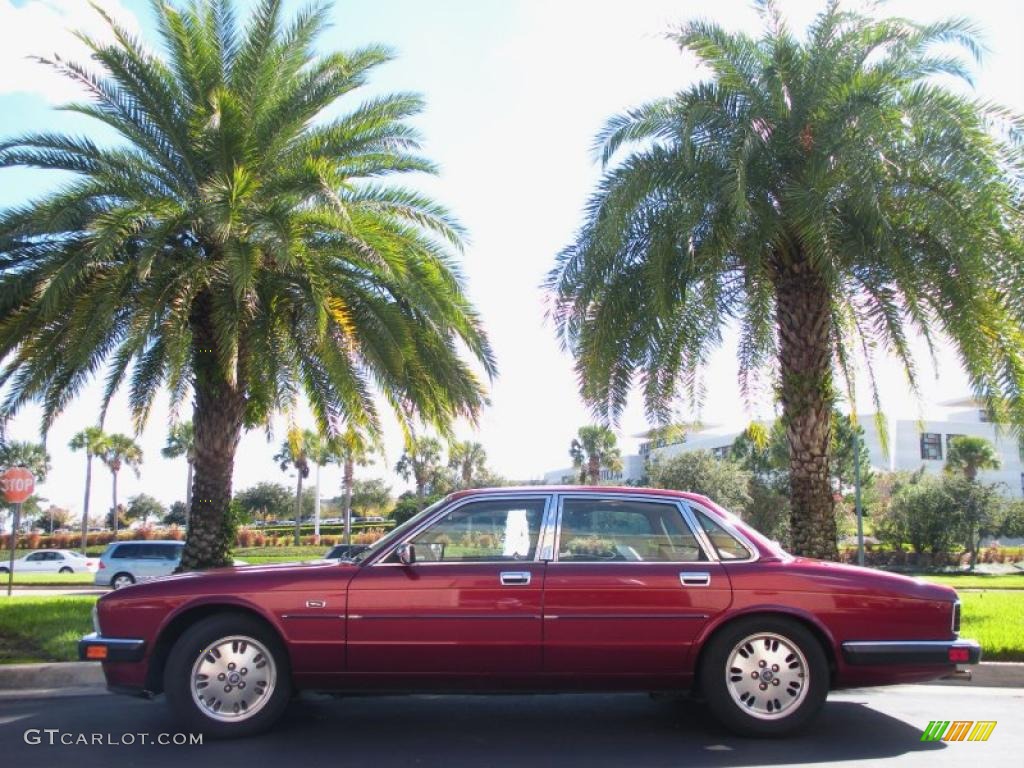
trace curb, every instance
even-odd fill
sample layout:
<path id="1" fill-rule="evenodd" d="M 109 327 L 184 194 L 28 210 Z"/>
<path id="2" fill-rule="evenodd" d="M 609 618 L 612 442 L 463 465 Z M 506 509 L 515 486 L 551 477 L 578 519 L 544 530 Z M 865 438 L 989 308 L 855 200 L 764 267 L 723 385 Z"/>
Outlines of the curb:
<path id="1" fill-rule="evenodd" d="M 981 687 L 1024 687 L 1024 663 L 1016 662 L 984 662 L 966 667 L 971 673 L 971 680 L 948 678 L 928 683 L 932 685 L 972 686 Z"/>
<path id="2" fill-rule="evenodd" d="M 54 689 L 75 688 L 84 686 L 105 688 L 105 681 L 100 662 L 59 662 L 53 663 L 0 665 L 0 691 L 40 689 Z"/>
<path id="3" fill-rule="evenodd" d="M 0 665 L 0 699 L 9 691 L 48 691 L 58 692 L 75 688 L 82 693 L 106 691 L 106 684 L 100 662 L 59 662 L 55 663 Z M 977 687 L 1024 687 L 1024 663 L 1014 662 L 984 662 L 969 668 L 972 674 L 971 680 L 951 678 L 936 681 L 926 684 Z"/>

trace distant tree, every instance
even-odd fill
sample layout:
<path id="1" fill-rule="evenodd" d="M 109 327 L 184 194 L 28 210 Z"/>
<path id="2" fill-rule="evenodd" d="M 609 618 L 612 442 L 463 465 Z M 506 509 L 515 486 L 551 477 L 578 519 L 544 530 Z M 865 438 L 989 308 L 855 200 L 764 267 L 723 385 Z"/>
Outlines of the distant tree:
<path id="1" fill-rule="evenodd" d="M 417 437 L 413 436 L 407 443 L 404 452 L 395 466 L 395 470 L 403 479 L 414 483 L 416 495 L 421 501 L 425 499 L 429 490 L 433 491 L 432 486 L 436 486 L 442 474 L 442 445 L 438 439 L 428 436 Z"/>
<path id="2" fill-rule="evenodd" d="M 51 535 L 56 530 L 65 528 L 69 525 L 72 519 L 72 514 L 69 509 L 51 504 L 45 509 L 40 509 L 35 519 L 35 524 Z"/>
<path id="3" fill-rule="evenodd" d="M 751 475 L 736 462 L 718 459 L 708 451 L 690 451 L 665 459 L 652 462 L 649 468 L 650 479 L 654 487 L 689 491 L 705 495 L 729 510 L 742 515 L 750 501 L 749 486 Z"/>
<path id="4" fill-rule="evenodd" d="M 115 507 L 109 508 L 104 521 L 106 527 L 113 530 L 116 536 L 119 529 L 127 527 L 131 521 L 127 508 L 123 503 L 116 506 L 117 514 L 115 518 L 114 511 Z"/>
<path id="5" fill-rule="evenodd" d="M 128 518 L 132 520 L 139 520 L 145 523 L 153 521 L 162 521 L 167 514 L 167 509 L 164 504 L 154 497 L 144 493 L 141 493 L 132 497 L 128 500 L 127 511 Z"/>
<path id="6" fill-rule="evenodd" d="M 472 488 L 478 478 L 486 472 L 487 454 L 482 444 L 475 441 L 456 441 L 449 443 L 449 451 L 448 468 L 454 471 L 457 484 L 462 488 Z"/>
<path id="7" fill-rule="evenodd" d="M 391 487 L 383 480 L 379 478 L 371 478 L 369 479 L 357 479 L 352 483 L 351 509 L 361 515 L 365 515 L 374 512 L 381 512 L 389 510 L 392 502 Z"/>
<path id="8" fill-rule="evenodd" d="M 314 432 L 293 427 L 289 431 L 287 437 L 274 457 L 283 472 L 290 468 L 295 470 L 296 476 L 296 486 L 294 506 L 294 545 L 299 546 L 301 531 L 303 482 L 310 474 L 310 451 L 319 440 L 319 436 Z"/>
<path id="9" fill-rule="evenodd" d="M 178 501 L 174 501 L 171 505 L 167 513 L 164 517 L 162 521 L 164 525 L 186 526 L 188 522 L 188 513 L 189 507 L 184 502 Z"/>
<path id="10" fill-rule="evenodd" d="M 430 495 L 421 497 L 411 491 L 405 491 L 398 498 L 395 506 L 389 515 L 397 524 L 401 524 L 414 516 L 441 498 L 441 495 Z"/>
<path id="11" fill-rule="evenodd" d="M 366 466 L 372 462 L 372 455 L 382 451 L 381 443 L 364 431 L 352 426 L 350 426 L 333 441 L 334 452 L 342 467 L 342 514 L 344 521 L 344 540 L 346 544 L 351 544 L 351 523 L 355 482 L 355 466 Z"/>
<path id="12" fill-rule="evenodd" d="M 614 473 L 622 470 L 621 452 L 617 445 L 617 440 L 613 432 L 608 427 L 597 425 L 582 426 L 571 443 L 569 452 L 575 467 L 580 470 L 580 482 L 596 485 L 600 483 L 600 472 L 602 468 Z"/>
<path id="13" fill-rule="evenodd" d="M 112 508 L 121 509 L 118 503 L 118 479 L 119 473 L 123 466 L 128 466 L 138 477 L 139 467 L 143 458 L 142 449 L 133 439 L 126 435 L 116 433 L 105 436 L 99 447 L 99 457 L 111 473 L 112 477 Z M 107 518 L 112 521 L 115 538 L 122 515 L 115 516 L 110 511 Z"/>
<path id="14" fill-rule="evenodd" d="M 89 518 L 91 491 L 92 467 L 92 459 L 99 455 L 100 449 L 107 436 L 99 426 L 91 426 L 75 434 L 68 445 L 72 451 L 84 451 L 86 458 L 86 474 L 81 529 L 81 550 L 84 555 L 87 548 L 87 536 L 89 525 Z"/>
<path id="15" fill-rule="evenodd" d="M 997 469 L 1001 468 L 1001 460 L 998 453 L 992 443 L 983 437 L 973 436 L 961 436 L 950 439 L 945 467 L 948 472 L 959 472 L 969 481 L 975 481 L 979 471 Z"/>
<path id="16" fill-rule="evenodd" d="M 1006 503 L 1004 509 L 997 534 L 1002 537 L 1019 538 L 1024 537 L 1024 501 L 1018 499 Z"/>
<path id="17" fill-rule="evenodd" d="M 166 444 L 160 453 L 166 458 L 176 458 L 184 456 L 187 463 L 186 503 L 191 509 L 193 476 L 195 456 L 195 435 L 192 421 L 184 421 L 172 425 L 168 433 Z"/>
<path id="18" fill-rule="evenodd" d="M 236 494 L 235 499 L 250 517 L 261 519 L 264 525 L 271 519 L 282 519 L 294 513 L 292 509 L 293 497 L 290 491 L 283 485 L 279 483 L 264 481 L 241 491 Z"/>

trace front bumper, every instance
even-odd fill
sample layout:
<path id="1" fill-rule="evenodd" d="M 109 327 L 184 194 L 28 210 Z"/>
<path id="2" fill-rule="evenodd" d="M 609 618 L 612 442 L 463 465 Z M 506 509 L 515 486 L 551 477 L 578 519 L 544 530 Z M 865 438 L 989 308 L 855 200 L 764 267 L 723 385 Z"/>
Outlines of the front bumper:
<path id="1" fill-rule="evenodd" d="M 103 637 L 96 633 L 90 633 L 82 638 L 78 644 L 79 659 L 85 661 L 122 662 L 137 662 L 142 661 L 145 655 L 145 641 L 141 639 L 117 638 Z"/>
<path id="2" fill-rule="evenodd" d="M 851 641 L 842 643 L 843 657 L 848 664 L 859 666 L 899 665 L 917 666 L 936 665 L 975 664 L 980 662 L 982 651 L 980 644 L 973 640 L 960 639 L 944 641 Z"/>

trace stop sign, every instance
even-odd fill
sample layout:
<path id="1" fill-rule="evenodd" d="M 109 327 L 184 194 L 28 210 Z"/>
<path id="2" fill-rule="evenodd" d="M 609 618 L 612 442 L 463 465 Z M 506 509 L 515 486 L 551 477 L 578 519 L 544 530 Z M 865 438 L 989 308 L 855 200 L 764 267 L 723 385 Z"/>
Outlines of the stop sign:
<path id="1" fill-rule="evenodd" d="M 31 472 L 23 467 L 14 467 L 4 471 L 0 477 L 0 481 L 5 499 L 10 503 L 23 503 L 35 490 L 35 479 Z"/>

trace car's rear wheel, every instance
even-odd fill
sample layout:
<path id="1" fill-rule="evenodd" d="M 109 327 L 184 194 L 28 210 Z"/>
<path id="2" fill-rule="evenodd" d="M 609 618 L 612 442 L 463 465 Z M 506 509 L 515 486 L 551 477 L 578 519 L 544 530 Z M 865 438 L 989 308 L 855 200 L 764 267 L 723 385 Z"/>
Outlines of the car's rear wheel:
<path id="1" fill-rule="evenodd" d="M 111 580 L 111 585 L 114 590 L 133 585 L 135 581 L 134 577 L 131 574 L 125 573 L 118 573 Z"/>
<path id="2" fill-rule="evenodd" d="M 702 660 L 699 672 L 701 688 L 713 713 L 729 729 L 742 735 L 759 736 L 776 736 L 792 733 L 807 725 L 824 704 L 829 688 L 829 667 L 823 648 L 811 632 L 797 622 L 781 617 L 751 617 L 729 625 L 716 635 Z"/>
<path id="3" fill-rule="evenodd" d="M 242 614 L 230 613 L 206 618 L 188 629 L 173 646 L 165 666 L 164 689 L 173 710 L 188 727 L 218 737 L 232 737 L 253 734 L 269 728 L 283 713 L 291 694 L 290 668 L 286 651 L 277 635 L 259 620 Z"/>

